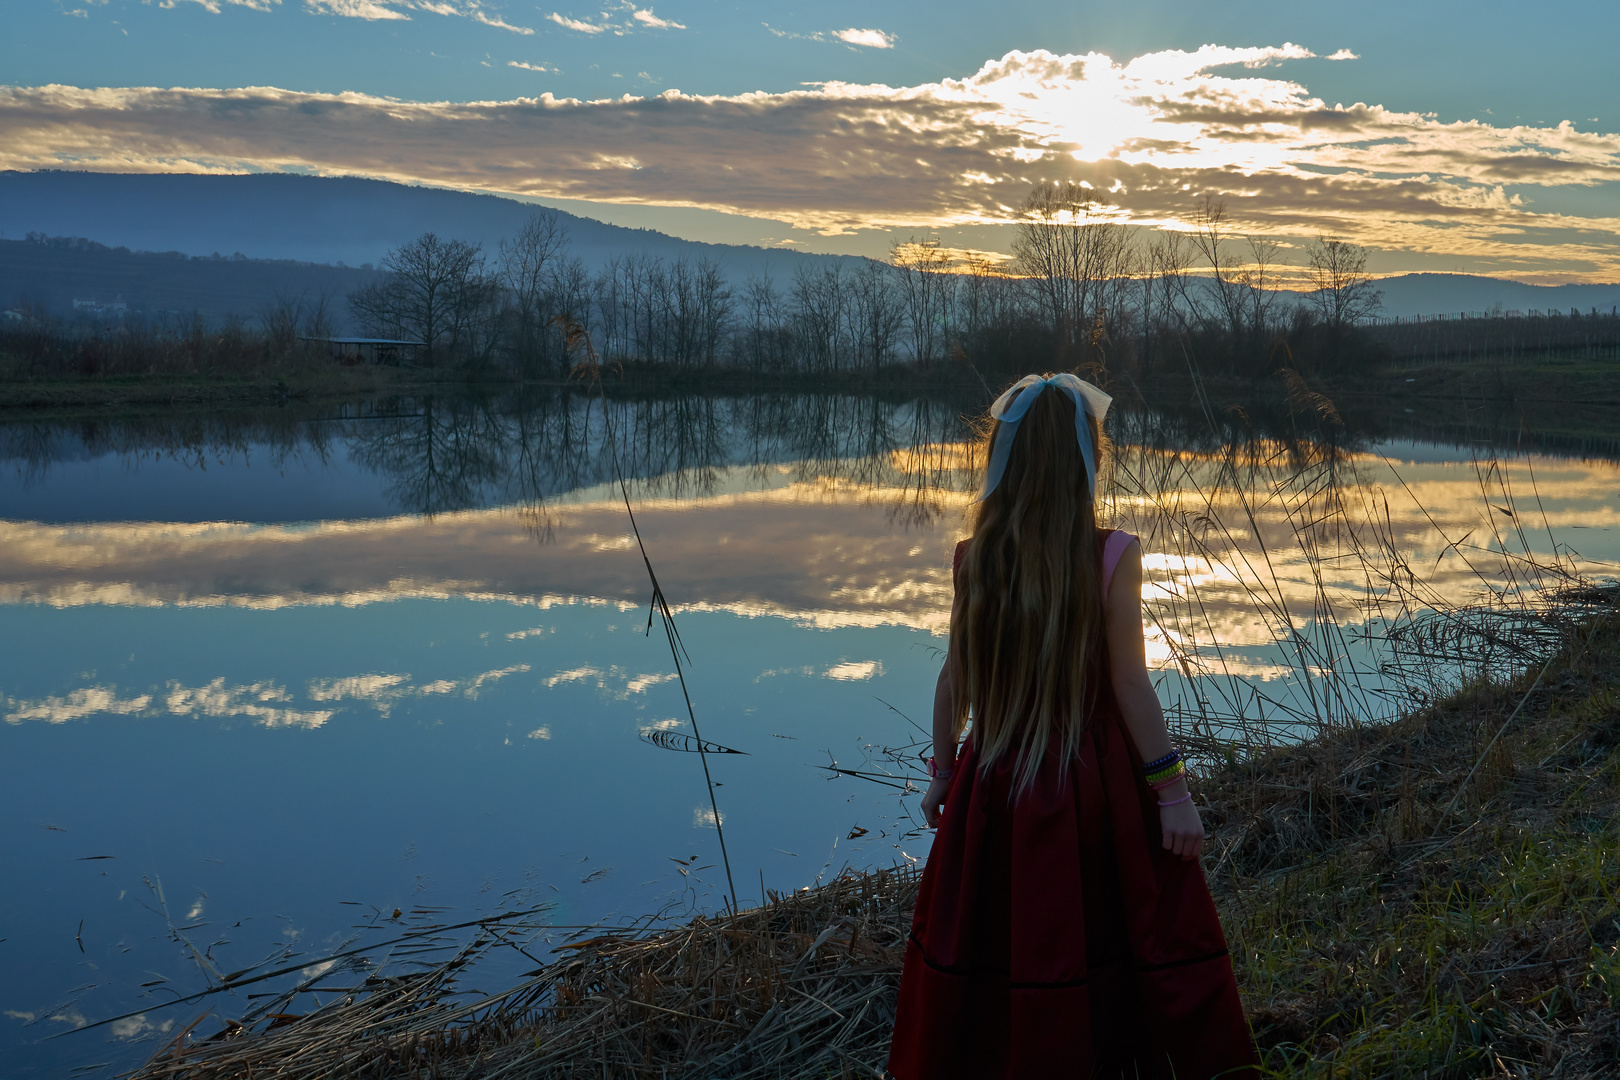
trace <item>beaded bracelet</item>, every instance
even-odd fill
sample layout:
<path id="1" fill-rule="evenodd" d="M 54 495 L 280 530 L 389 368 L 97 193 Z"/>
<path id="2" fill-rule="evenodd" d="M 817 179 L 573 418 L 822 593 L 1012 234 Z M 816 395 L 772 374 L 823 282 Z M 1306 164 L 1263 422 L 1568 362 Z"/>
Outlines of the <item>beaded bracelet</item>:
<path id="1" fill-rule="evenodd" d="M 1148 772 L 1146 778 L 1150 785 L 1156 784 L 1162 781 L 1182 774 L 1185 770 L 1185 763 L 1178 761 L 1170 766 Z"/>
<path id="2" fill-rule="evenodd" d="M 1161 800 L 1156 804 L 1160 807 L 1168 807 L 1177 805 L 1191 801 L 1192 795 L 1189 793 L 1180 798 L 1166 802 Z"/>
<path id="3" fill-rule="evenodd" d="M 1174 763 L 1181 760 L 1181 755 L 1179 750 L 1173 748 L 1170 753 L 1154 761 L 1143 764 L 1143 772 L 1150 774 L 1167 768 Z"/>
<path id="4" fill-rule="evenodd" d="M 1172 785 L 1178 781 L 1186 779 L 1188 774 L 1184 768 L 1172 776 L 1149 785 L 1152 790 L 1157 791 Z"/>

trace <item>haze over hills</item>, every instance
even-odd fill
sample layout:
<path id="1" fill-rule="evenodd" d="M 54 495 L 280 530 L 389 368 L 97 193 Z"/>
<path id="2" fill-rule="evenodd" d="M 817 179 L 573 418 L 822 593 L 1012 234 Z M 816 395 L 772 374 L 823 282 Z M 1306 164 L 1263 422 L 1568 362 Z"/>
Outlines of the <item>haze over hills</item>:
<path id="1" fill-rule="evenodd" d="M 232 316 L 250 319 L 263 313 L 281 297 L 301 298 L 305 305 L 326 297 L 326 312 L 334 333 L 359 332 L 345 298 L 378 275 L 378 271 L 308 262 L 186 255 L 179 252 L 130 251 L 80 239 L 54 238 L 45 243 L 0 239 L 0 308 L 35 304 L 60 317 L 75 311 L 75 304 L 105 305 L 82 314 L 115 320 L 130 311 L 146 317 L 202 315 L 215 325 Z"/>
<path id="2" fill-rule="evenodd" d="M 222 175 L 0 171 L 0 240 L 19 241 L 28 233 L 80 237 L 130 253 L 86 250 L 47 257 L 18 243 L 0 243 L 0 305 L 10 306 L 25 294 L 59 309 L 77 298 L 124 301 L 135 307 L 252 315 L 276 290 L 345 293 L 360 283 L 362 271 L 333 272 L 376 262 L 386 251 L 429 230 L 448 237 L 482 242 L 490 253 L 538 209 L 533 203 L 491 195 L 410 186 L 379 180 L 270 174 Z M 1620 284 L 1543 286 L 1463 274 L 1410 274 L 1381 280 L 1386 316 L 1489 311 L 1605 308 L 1620 304 Z M 767 269 L 784 288 L 798 267 L 859 263 L 858 257 L 804 253 L 788 249 L 703 243 L 644 229 L 626 228 L 558 211 L 568 226 L 571 253 L 593 267 L 615 256 L 644 253 L 665 258 L 712 258 L 735 283 Z M 163 261 L 140 252 L 173 252 L 225 259 Z M 296 267 L 285 259 L 334 267 Z M 229 257 L 247 255 L 249 266 Z"/>
<path id="3" fill-rule="evenodd" d="M 489 254 L 540 208 L 535 204 L 492 195 L 411 186 L 380 180 L 271 174 L 221 175 L 0 171 L 0 239 L 22 239 L 28 232 L 84 237 L 109 246 L 148 251 L 296 260 L 359 266 L 377 261 L 389 250 L 430 230 L 445 238 L 482 242 Z M 571 253 L 593 266 L 615 255 L 645 252 L 666 258 L 713 258 L 737 279 L 769 267 L 774 276 L 788 278 L 805 259 L 818 264 L 862 261 L 854 257 L 806 254 L 787 249 L 700 243 L 649 230 L 628 228 L 556 211 L 567 224 Z"/>

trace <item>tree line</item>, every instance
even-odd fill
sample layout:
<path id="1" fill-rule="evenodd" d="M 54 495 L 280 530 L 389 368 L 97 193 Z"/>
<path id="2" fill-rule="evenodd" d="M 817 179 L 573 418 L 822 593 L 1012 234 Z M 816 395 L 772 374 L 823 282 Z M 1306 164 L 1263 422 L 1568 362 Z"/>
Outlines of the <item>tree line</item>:
<path id="1" fill-rule="evenodd" d="M 1305 248 L 1308 290 L 1299 304 L 1278 290 L 1285 284 L 1280 242 L 1236 232 L 1219 201 L 1198 204 L 1185 231 L 1134 229 L 1113 220 L 1087 187 L 1071 183 L 1035 186 L 1018 211 L 1011 260 L 951 251 L 931 237 L 896 242 L 887 259 L 800 266 L 785 281 L 763 271 L 733 283 L 714 260 L 627 255 L 593 268 L 569 253 L 566 227 L 555 213 L 539 212 L 491 253 L 478 244 L 425 234 L 385 255 L 379 279 L 349 295 L 351 313 L 368 334 L 422 342 L 428 365 L 503 368 L 526 378 L 564 373 L 572 363 L 553 319 L 564 314 L 588 331 L 605 359 L 686 371 L 733 367 L 759 373 L 844 374 L 967 363 L 983 368 L 1105 365 L 1148 372 L 1192 358 L 1217 369 L 1261 374 L 1306 360 L 1339 365 L 1362 358 L 1370 346 L 1357 327 L 1380 309 L 1381 296 L 1366 271 L 1366 250 L 1334 237 L 1320 237 Z"/>

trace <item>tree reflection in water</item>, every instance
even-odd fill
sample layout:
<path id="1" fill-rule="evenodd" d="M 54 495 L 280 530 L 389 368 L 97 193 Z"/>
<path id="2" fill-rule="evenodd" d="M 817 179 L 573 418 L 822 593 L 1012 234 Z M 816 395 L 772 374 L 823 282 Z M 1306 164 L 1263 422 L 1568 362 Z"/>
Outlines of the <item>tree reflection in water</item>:
<path id="1" fill-rule="evenodd" d="M 1182 677 L 1164 693 L 1193 738 L 1264 742 L 1276 728 L 1294 734 L 1382 715 L 1406 700 L 1428 700 L 1467 668 L 1496 664 L 1486 639 L 1448 639 L 1442 663 L 1432 649 L 1415 660 L 1385 645 L 1422 640 L 1437 612 L 1465 630 L 1533 616 L 1538 599 L 1583 574 L 1611 572 L 1612 563 L 1582 561 L 1554 538 L 1540 507 L 1598 522 L 1609 509 L 1593 491 L 1613 469 L 1568 465 L 1555 491 L 1524 470 L 1528 497 L 1515 506 L 1513 462 L 1478 440 L 1400 467 L 1408 449 L 1379 447 L 1379 440 L 1449 443 L 1443 431 L 1386 413 L 1347 414 L 1303 391 L 1220 407 L 1205 402 L 1150 409 L 1123 400 L 1110 412 L 1112 495 L 1103 508 L 1108 522 L 1142 536 L 1151 561 L 1147 605 L 1158 663 Z M 496 399 L 457 393 L 375 402 L 322 415 L 292 411 L 0 424 L 1 494 L 50 485 L 54 467 L 111 455 L 131 474 L 144 461 L 165 461 L 208 472 L 250 462 L 373 474 L 381 484 L 360 490 L 375 515 L 379 487 L 392 513 L 433 515 L 486 507 L 509 509 L 538 544 L 552 541 L 555 506 L 566 500 L 618 499 L 608 489 L 615 449 L 634 499 L 693 501 L 789 485 L 805 488 L 792 497 L 883 506 L 896 529 L 947 532 L 974 485 L 979 448 L 967 419 L 983 410 L 982 394 L 953 398 L 804 393 L 634 396 L 610 385 L 607 400 L 575 387 L 523 389 Z M 1510 458 L 1537 450 L 1598 462 L 1620 456 L 1620 444 L 1568 446 L 1529 431 L 1504 448 Z M 67 506 L 69 519 L 88 508 L 97 521 L 105 508 L 85 502 Z M 214 513 L 201 495 L 192 512 Z M 1438 460 L 1463 466 L 1447 476 Z"/>
<path id="2" fill-rule="evenodd" d="M 936 401 L 807 394 L 722 398 L 698 396 L 606 400 L 612 424 L 603 423 L 602 400 L 567 391 L 496 401 L 428 396 L 385 416 L 345 421 L 340 437 L 354 462 L 385 477 L 388 497 L 403 511 L 428 515 L 493 505 L 515 506 L 542 542 L 551 534 L 546 499 L 607 483 L 612 477 L 607 430 L 617 432 L 619 458 L 637 496 L 696 500 L 717 494 L 733 469 L 760 483 L 768 471 L 779 468 L 794 482 L 849 484 L 891 501 L 898 521 L 934 522 L 945 509 L 947 493 L 966 483 L 963 455 L 950 449 L 969 436 L 960 407 Z"/>

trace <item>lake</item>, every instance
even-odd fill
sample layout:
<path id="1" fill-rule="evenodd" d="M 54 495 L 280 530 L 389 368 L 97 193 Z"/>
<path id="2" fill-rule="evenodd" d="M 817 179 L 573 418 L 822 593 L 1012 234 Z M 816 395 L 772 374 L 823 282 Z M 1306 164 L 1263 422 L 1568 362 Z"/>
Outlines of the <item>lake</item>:
<path id="1" fill-rule="evenodd" d="M 750 903 L 854 867 L 925 859 L 929 840 L 903 787 L 926 723 L 948 620 L 951 554 L 974 483 L 975 450 L 963 416 L 984 402 L 824 395 L 611 398 L 558 392 L 494 401 L 454 398 L 376 402 L 324 411 L 0 425 L 0 810 L 8 871 L 0 881 L 0 1056 L 7 1079 L 134 1066 L 204 1012 L 199 1036 L 255 1008 L 257 987 L 169 1006 L 231 973 L 303 966 L 382 935 L 533 908 L 524 942 L 476 969 L 477 989 L 496 991 L 571 929 Z M 1510 620 L 1574 576 L 1620 576 L 1620 470 L 1612 453 L 1458 442 L 1397 418 L 1372 436 L 1192 408 L 1170 412 L 1120 408 L 1109 420 L 1115 444 L 1110 520 L 1145 537 L 1146 629 L 1162 697 L 1189 743 L 1206 755 L 1391 715 L 1475 670 L 1514 661 L 1447 638 L 1453 652 L 1413 654 L 1434 613 L 1471 610 Z M 683 691 L 627 508 L 680 630 Z M 447 946 L 431 937 L 391 953 L 391 963 L 428 963 Z M 694 717 L 711 752 L 712 802 L 699 755 L 683 751 Z M 900 788 L 828 769 L 893 774 Z M 716 808 L 730 859 L 729 885 L 717 840 Z"/>

